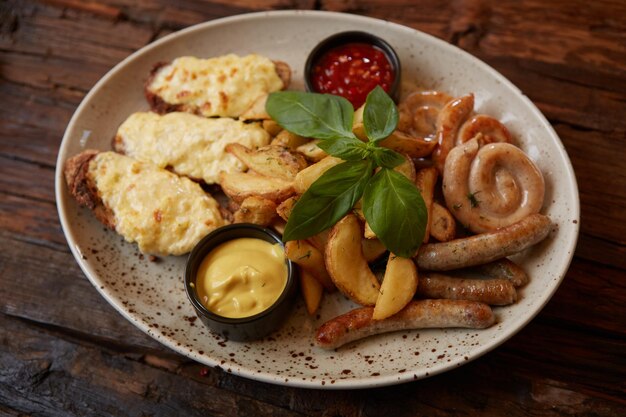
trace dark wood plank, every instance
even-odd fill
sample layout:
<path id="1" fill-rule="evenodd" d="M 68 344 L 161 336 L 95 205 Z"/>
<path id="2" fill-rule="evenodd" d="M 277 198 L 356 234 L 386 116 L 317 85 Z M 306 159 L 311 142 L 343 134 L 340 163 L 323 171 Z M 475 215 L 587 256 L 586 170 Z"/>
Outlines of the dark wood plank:
<path id="1" fill-rule="evenodd" d="M 13 159 L 0 153 L 0 190 L 6 193 L 28 199 L 41 200 L 54 203 L 55 199 L 54 180 L 54 171 L 53 167 L 39 165 L 33 162 Z"/>
<path id="2" fill-rule="evenodd" d="M 65 329 L 78 336 L 103 340 L 107 340 L 112 343 L 120 343 L 137 348 L 164 349 L 161 345 L 137 329 L 119 314 L 98 294 L 96 290 L 83 274 L 66 246 L 60 246 L 63 251 L 38 244 L 38 242 L 18 240 L 4 232 L 0 236 L 0 260 L 2 279 L 0 283 L 0 311 L 4 314 L 49 326 Z M 23 256 L 36 252 L 36 256 Z"/>
<path id="3" fill-rule="evenodd" d="M 267 415 L 287 417 L 301 415 L 286 408 L 278 407 L 256 398 L 242 396 L 191 378 L 179 378 L 177 374 L 152 365 L 140 359 L 96 346 L 79 345 L 59 338 L 45 330 L 26 326 L 16 320 L 0 315 L 0 335 L 4 348 L 0 356 L 0 402 L 21 413 L 39 415 L 97 415 L 102 416 L 141 415 L 164 416 L 178 415 L 195 416 L 250 416 Z"/>
<path id="4" fill-rule="evenodd" d="M 7 82 L 0 80 L 0 92 L 3 98 L 2 118 L 0 124 L 3 140 L 0 145 L 3 152 L 10 149 L 9 155 L 15 155 L 27 160 L 34 159 L 54 167 L 58 150 L 64 130 L 82 96 L 73 102 L 60 95 L 57 90 L 43 90 Z M 27 136 L 22 139 L 20 132 L 23 127 Z"/>
<path id="5" fill-rule="evenodd" d="M 554 321 L 557 326 L 576 326 L 581 332 L 600 331 L 612 334 L 616 337 L 626 337 L 626 284 L 623 278 L 625 273 L 623 269 L 612 269 L 595 262 L 590 262 L 575 258 L 561 285 L 552 299 L 541 313 L 542 317 Z"/>
<path id="6" fill-rule="evenodd" d="M 564 413 L 581 415 L 618 416 L 626 403 L 623 398 L 622 375 L 615 368 L 624 362 L 618 345 L 602 337 L 592 336 L 583 339 L 572 337 L 575 333 L 535 323 L 499 350 L 457 370 L 425 380 L 393 387 L 362 391 L 323 392 L 256 384 L 252 381 L 228 375 L 218 370 L 205 370 L 201 366 L 166 357 L 129 353 L 120 347 L 112 348 L 83 343 L 79 344 L 43 328 L 34 327 L 4 316 L 0 316 L 0 340 L 4 341 L 5 348 L 0 356 L 0 365 L 9 372 L 0 373 L 0 399 L 12 409 L 27 413 L 61 413 L 72 405 L 79 408 L 79 414 L 91 413 L 99 406 L 98 415 L 115 415 L 122 404 L 127 408 L 124 413 L 136 413 L 133 403 L 140 404 L 140 410 L 158 415 L 184 410 L 188 416 L 201 411 L 231 415 L 309 415 L 376 416 L 389 415 L 406 416 L 425 413 L 432 415 L 450 415 L 453 409 L 455 414 L 492 415 L 504 410 L 513 416 L 525 416 L 531 411 L 538 416 L 556 416 Z M 559 347 L 560 356 L 541 348 L 546 344 Z"/>
<path id="7" fill-rule="evenodd" d="M 60 251 L 68 252 L 67 243 L 62 232 L 54 202 L 43 201 L 25 198 L 19 195 L 7 194 L 0 191 L 0 225 L 2 232 L 2 236 L 10 236 L 16 240 L 31 242 L 50 247 Z M 28 258 L 28 252 L 13 254 L 16 260 Z M 2 248 L 11 246 L 10 242 L 4 242 Z"/>
<path id="8" fill-rule="evenodd" d="M 578 129 L 570 125 L 557 123 L 555 128 L 565 145 L 575 170 L 580 193 L 581 207 L 581 230 L 594 236 L 616 242 L 624 247 L 626 243 L 626 224 L 622 221 L 624 212 L 626 208 L 626 173 L 624 169 L 625 163 L 623 156 L 626 149 L 626 131 L 622 132 L 616 131 L 609 132 Z"/>

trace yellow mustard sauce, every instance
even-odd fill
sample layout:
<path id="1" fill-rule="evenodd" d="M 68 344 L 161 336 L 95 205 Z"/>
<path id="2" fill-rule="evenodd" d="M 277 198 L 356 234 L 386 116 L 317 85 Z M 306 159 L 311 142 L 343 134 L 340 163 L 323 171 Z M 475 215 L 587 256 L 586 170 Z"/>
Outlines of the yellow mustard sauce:
<path id="1" fill-rule="evenodd" d="M 278 244 L 272 244 L 264 240 L 252 238 L 239 238 L 221 244 L 216 247 L 204 258 L 198 270 L 195 287 L 200 300 L 208 310 L 223 317 L 234 318 L 248 317 L 260 313 L 272 305 L 279 297 L 285 288 L 287 281 L 288 272 L 283 248 Z"/>

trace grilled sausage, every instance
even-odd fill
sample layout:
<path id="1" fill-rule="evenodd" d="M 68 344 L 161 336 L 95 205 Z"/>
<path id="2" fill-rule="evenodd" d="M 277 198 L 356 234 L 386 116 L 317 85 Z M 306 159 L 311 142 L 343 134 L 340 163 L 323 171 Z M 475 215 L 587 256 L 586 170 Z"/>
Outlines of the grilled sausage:
<path id="1" fill-rule="evenodd" d="M 486 328 L 495 323 L 495 317 L 490 307 L 486 304 L 477 302 L 457 300 L 420 300 L 409 303 L 403 310 L 388 318 L 381 320 L 372 320 L 373 307 L 365 307 L 356 309 L 327 321 L 316 332 L 316 342 L 318 346 L 327 349 L 334 349 L 350 342 L 370 336 L 383 333 L 404 330 L 428 328 Z"/>
<path id="2" fill-rule="evenodd" d="M 508 305 L 516 302 L 517 298 L 517 293 L 514 285 L 508 279 L 479 279 L 465 278 L 429 272 L 421 274 L 416 293 L 419 296 L 426 298 L 442 299 L 465 300 L 482 302 L 491 305 Z"/>
<path id="3" fill-rule="evenodd" d="M 519 252 L 543 240 L 549 234 L 552 223 L 548 216 L 540 214 L 533 214 L 512 225 L 493 232 L 484 233 L 468 237 L 445 242 L 422 245 L 416 257 L 417 263 L 420 268 L 436 271 L 445 271 L 484 264 Z"/>
<path id="4" fill-rule="evenodd" d="M 452 149 L 447 157 L 443 174 L 443 192 L 448 208 L 455 218 L 475 233 L 493 231 L 510 225 L 531 214 L 538 213 L 543 205 L 545 188 L 542 173 L 527 155 L 520 148 L 508 143 L 485 144 L 484 137 L 480 135 L 468 142 Z"/>
<path id="5" fill-rule="evenodd" d="M 472 268 L 477 272 L 490 278 L 500 278 L 509 280 L 515 287 L 521 287 L 527 284 L 529 280 L 529 278 L 524 269 L 512 261 L 506 258 L 505 258 Z"/>
<path id="6" fill-rule="evenodd" d="M 445 162 L 449 152 L 456 145 L 456 139 L 459 129 L 469 116 L 473 110 L 474 104 L 474 98 L 473 93 L 465 96 L 449 101 L 438 114 L 437 125 L 437 145 L 434 150 L 432 156 L 433 161 L 440 172 L 443 172 Z"/>

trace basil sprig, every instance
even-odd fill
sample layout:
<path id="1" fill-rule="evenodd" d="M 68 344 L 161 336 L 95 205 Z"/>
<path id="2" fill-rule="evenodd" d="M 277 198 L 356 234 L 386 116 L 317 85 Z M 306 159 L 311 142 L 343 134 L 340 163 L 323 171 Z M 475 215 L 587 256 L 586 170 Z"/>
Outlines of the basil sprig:
<path id="1" fill-rule="evenodd" d="M 363 213 L 371 228 L 383 244 L 396 255 L 409 258 L 415 255 L 424 237 L 427 214 L 425 204 L 417 188 L 404 176 L 392 169 L 404 162 L 404 157 L 393 150 L 379 146 L 379 142 L 394 131 L 398 122 L 398 111 L 390 97 L 378 86 L 368 94 L 363 115 L 367 142 L 360 141 L 352 131 L 354 112 L 352 105 L 344 98 L 332 95 L 289 91 L 270 93 L 266 105 L 266 111 L 283 128 L 297 135 L 319 139 L 318 146 L 327 153 L 345 161 L 326 171 L 300 198 L 292 210 L 283 235 L 283 241 L 303 239 L 310 237 L 330 227 L 348 213 L 361 198 Z"/>

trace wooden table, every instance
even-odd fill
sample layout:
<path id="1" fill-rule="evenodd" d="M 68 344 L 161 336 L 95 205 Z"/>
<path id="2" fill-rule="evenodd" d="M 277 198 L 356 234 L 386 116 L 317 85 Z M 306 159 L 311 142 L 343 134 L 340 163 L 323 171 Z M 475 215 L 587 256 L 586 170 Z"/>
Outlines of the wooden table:
<path id="1" fill-rule="evenodd" d="M 104 0 L 4 0 L 0 5 L 0 288 L 0 414 L 11 416 L 35 415 L 230 416 L 342 416 L 477 415 L 544 416 L 571 415 L 616 416 L 626 414 L 626 76 L 626 3 L 622 1 L 498 1 L 372 0 L 364 1 L 260 0 L 164 1 Z M 538 317 L 511 340 L 485 356 L 458 369 L 424 380 L 386 388 L 351 391 L 314 391 L 263 384 L 204 367 L 161 346 L 127 322 L 97 294 L 72 257 L 59 224 L 54 195 L 55 160 L 64 129 L 84 94 L 117 62 L 157 38 L 196 23 L 245 12 L 287 8 L 333 10 L 388 19 L 440 37 L 482 59 L 514 82 L 544 113 L 558 133 L 572 161 L 579 185 L 582 210 L 581 232 L 574 260 L 560 289 Z"/>

